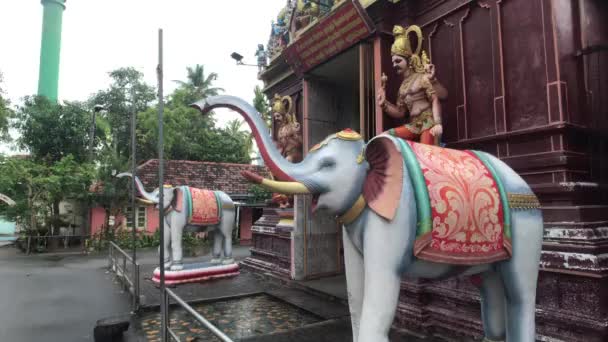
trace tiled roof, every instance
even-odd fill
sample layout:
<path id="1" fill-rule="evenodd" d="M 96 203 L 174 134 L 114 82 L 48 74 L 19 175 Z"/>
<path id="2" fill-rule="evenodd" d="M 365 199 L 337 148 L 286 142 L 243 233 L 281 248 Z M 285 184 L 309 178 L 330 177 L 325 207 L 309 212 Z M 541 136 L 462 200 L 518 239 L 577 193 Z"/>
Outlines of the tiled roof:
<path id="1" fill-rule="evenodd" d="M 165 160 L 164 171 L 164 183 L 176 186 L 187 185 L 193 187 L 214 190 L 220 190 L 225 192 L 230 195 L 243 194 L 248 194 L 251 184 L 241 175 L 241 171 L 246 170 L 256 173 L 265 177 L 270 177 L 270 173 L 266 167 L 247 164 L 224 163 L 178 160 Z M 151 159 L 137 167 L 137 174 L 147 191 L 151 191 L 158 187 L 158 168 L 159 164 L 158 159 Z"/>

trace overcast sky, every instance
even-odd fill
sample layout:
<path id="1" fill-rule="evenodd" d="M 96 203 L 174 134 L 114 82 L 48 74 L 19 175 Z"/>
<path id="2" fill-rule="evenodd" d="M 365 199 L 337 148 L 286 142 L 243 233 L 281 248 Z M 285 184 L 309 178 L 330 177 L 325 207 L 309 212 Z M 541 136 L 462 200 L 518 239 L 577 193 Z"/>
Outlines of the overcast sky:
<path id="1" fill-rule="evenodd" d="M 225 89 L 225 93 L 241 97 L 251 102 L 253 98 L 253 88 L 258 84 L 256 67 L 236 66 L 230 55 L 233 51 L 239 52 L 247 63 L 255 64 L 254 53 L 258 43 L 267 44 L 271 23 L 287 0 L 164 0 L 68 0 L 63 15 L 63 27 L 59 84 L 59 100 L 86 100 L 92 93 L 109 86 L 108 72 L 120 67 L 132 66 L 144 73 L 146 82 L 156 86 L 157 45 L 157 29 L 162 28 L 164 32 L 165 95 L 169 93 L 176 87 L 172 80 L 185 80 L 187 65 L 204 64 L 206 73 L 215 72 L 220 75 L 215 85 Z M 0 71 L 4 76 L 3 88 L 13 104 L 18 103 L 23 96 L 37 93 L 42 15 L 43 9 L 40 0 L 0 0 Z M 217 119 L 222 124 L 238 115 L 218 112 Z"/>

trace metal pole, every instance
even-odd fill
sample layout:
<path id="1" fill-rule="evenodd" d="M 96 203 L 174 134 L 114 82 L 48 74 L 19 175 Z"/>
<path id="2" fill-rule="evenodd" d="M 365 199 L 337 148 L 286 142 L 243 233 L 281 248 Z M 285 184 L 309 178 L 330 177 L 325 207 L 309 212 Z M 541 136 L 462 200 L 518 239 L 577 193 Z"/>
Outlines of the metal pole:
<path id="1" fill-rule="evenodd" d="M 136 182 L 135 184 L 136 170 L 136 115 L 135 94 L 135 90 L 133 85 L 131 91 L 132 110 L 131 117 L 131 149 L 132 159 L 131 164 L 132 168 L 131 172 L 132 176 L 131 196 L 132 218 L 132 251 L 133 273 L 135 276 L 136 250 L 136 236 L 137 224 L 136 219 L 135 192 Z M 137 301 L 138 299 L 136 295 L 133 295 L 133 299 L 132 303 L 133 311 L 137 306 Z"/>
<path id="2" fill-rule="evenodd" d="M 208 329 L 217 337 L 222 341 L 229 342 L 233 341 L 225 334 L 210 322 L 203 316 L 184 301 L 172 291 L 168 289 L 167 291 L 171 298 L 173 298 L 180 306 L 191 314 L 198 321 L 204 325 Z"/>
<path id="3" fill-rule="evenodd" d="M 91 125 L 89 139 L 90 137 L 89 144 L 89 161 L 91 161 L 92 163 L 93 158 L 94 140 L 95 136 L 96 116 L 98 109 L 99 108 L 95 107 L 92 114 L 92 121 Z"/>
<path id="4" fill-rule="evenodd" d="M 105 109 L 102 105 L 98 104 L 93 107 L 92 119 L 89 137 L 89 148 L 88 152 L 89 152 L 88 162 L 93 163 L 94 147 L 95 132 L 96 124 L 96 114 L 101 111 Z M 90 205 L 91 203 L 88 200 L 87 203 L 86 219 L 85 217 L 86 222 L 85 224 L 87 228 L 87 234 L 92 235 L 91 214 L 92 209 Z"/>
<path id="5" fill-rule="evenodd" d="M 168 319 L 166 303 L 165 279 L 164 264 L 164 212 L 164 168 L 163 151 L 164 147 L 163 142 L 163 113 L 164 109 L 163 90 L 163 31 L 159 28 L 158 35 L 158 64 L 157 68 L 158 88 L 158 123 L 159 127 L 158 134 L 158 152 L 159 168 L 158 172 L 159 178 L 159 220 L 160 242 L 160 259 L 159 266 L 160 270 L 161 320 L 161 341 L 166 342 L 168 337 L 167 334 Z"/>

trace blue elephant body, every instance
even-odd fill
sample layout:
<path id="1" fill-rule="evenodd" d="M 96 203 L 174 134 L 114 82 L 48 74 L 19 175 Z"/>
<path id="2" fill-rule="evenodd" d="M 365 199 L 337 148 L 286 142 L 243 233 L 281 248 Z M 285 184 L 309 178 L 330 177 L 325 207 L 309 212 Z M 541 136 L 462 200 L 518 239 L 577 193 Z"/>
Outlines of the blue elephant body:
<path id="1" fill-rule="evenodd" d="M 204 114 L 217 107 L 227 107 L 240 113 L 250 125 L 255 139 L 266 164 L 275 177 L 273 181 L 245 171 L 246 178 L 274 192 L 289 194 L 312 194 L 313 210 L 325 210 L 336 217 L 343 227 L 343 239 L 348 295 L 354 341 L 387 342 L 398 301 L 402 276 L 438 279 L 458 275 L 478 275 L 481 279 L 480 290 L 484 331 L 487 341 L 535 342 L 535 299 L 543 232 L 543 219 L 538 205 L 510 210 L 510 230 L 511 256 L 497 261 L 464 264 L 429 261 L 416 257 L 414 250 L 420 217 L 415 187 L 401 152 L 403 140 L 387 135 L 378 135 L 366 143 L 360 135 L 350 129 L 333 134 L 312 148 L 301 163 L 291 163 L 281 156 L 269 137 L 264 121 L 253 107 L 241 99 L 231 96 L 214 96 L 193 104 Z M 488 153 L 478 152 L 479 157 L 493 173 L 503 192 L 531 196 L 532 191 L 526 182 L 502 161 Z"/>

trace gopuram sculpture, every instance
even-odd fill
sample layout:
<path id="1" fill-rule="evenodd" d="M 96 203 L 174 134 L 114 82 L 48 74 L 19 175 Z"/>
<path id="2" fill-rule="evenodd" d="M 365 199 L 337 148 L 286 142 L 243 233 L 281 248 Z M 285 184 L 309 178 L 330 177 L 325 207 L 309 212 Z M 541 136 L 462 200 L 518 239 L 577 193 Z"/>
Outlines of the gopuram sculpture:
<path id="1" fill-rule="evenodd" d="M 273 120 L 276 128 L 277 136 L 277 144 L 281 155 L 291 162 L 299 162 L 302 158 L 302 139 L 301 126 L 297 120 L 292 98 L 289 96 L 285 96 L 281 97 L 276 93 L 272 104 L 273 116 Z"/>
<path id="2" fill-rule="evenodd" d="M 261 73 L 266 68 L 267 64 L 267 59 L 268 55 L 267 51 L 264 50 L 264 45 L 259 43 L 256 51 L 254 55 L 257 59 L 258 72 Z"/>
<path id="3" fill-rule="evenodd" d="M 408 116 L 408 122 L 404 125 L 388 130 L 389 134 L 405 139 L 433 145 L 438 145 L 440 137 L 443 131 L 441 105 L 439 100 L 447 97 L 447 90 L 435 79 L 435 69 L 426 54 L 422 49 L 422 33 L 420 27 L 412 25 L 405 29 L 400 26 L 394 26 L 393 32 L 394 40 L 391 50 L 393 68 L 402 81 L 398 91 L 396 105 L 386 100 L 386 94 L 385 90 L 387 78 L 383 73 L 382 80 L 382 87 L 378 90 L 377 101 L 384 112 L 394 118 L 402 118 Z M 411 32 L 417 35 L 417 47 L 412 50 L 412 43 L 409 36 Z"/>
<path id="4" fill-rule="evenodd" d="M 282 96 L 275 94 L 272 105 L 273 116 L 272 116 L 274 124 L 276 128 L 276 144 L 280 153 L 283 157 L 291 162 L 299 162 L 302 158 L 302 145 L 303 141 L 301 131 L 301 126 L 297 120 L 292 98 L 289 96 Z M 277 204 L 282 209 L 293 207 L 293 196 L 287 196 L 283 194 L 274 193 L 272 197 L 273 202 Z"/>
<path id="5" fill-rule="evenodd" d="M 290 40 L 289 28 L 290 16 L 292 11 L 292 7 L 289 1 L 285 8 L 280 11 L 277 17 L 277 21 L 272 21 L 271 26 L 271 33 L 269 41 L 267 45 L 267 51 L 268 55 L 271 59 L 275 57 L 281 53 L 285 47 L 289 44 Z"/>

